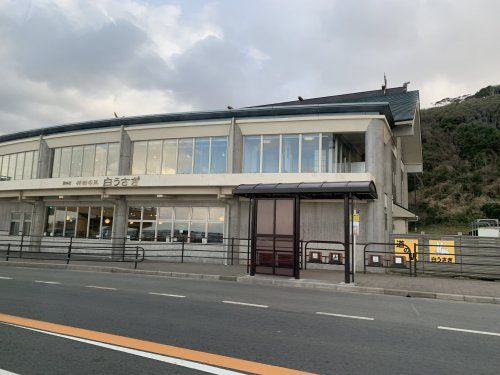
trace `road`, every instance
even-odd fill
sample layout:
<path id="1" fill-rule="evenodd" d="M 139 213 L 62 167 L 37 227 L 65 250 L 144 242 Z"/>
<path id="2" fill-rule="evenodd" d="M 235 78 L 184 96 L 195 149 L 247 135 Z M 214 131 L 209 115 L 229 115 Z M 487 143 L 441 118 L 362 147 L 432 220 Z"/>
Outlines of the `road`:
<path id="1" fill-rule="evenodd" d="M 0 272 L 0 337 L 0 369 L 18 374 L 183 374 L 224 373 L 219 366 L 232 370 L 226 373 L 245 373 L 254 363 L 324 374 L 410 374 L 463 373 L 498 374 L 500 366 L 500 305 L 480 304 L 386 296 L 247 285 L 233 282 L 179 279 L 153 276 L 25 268 L 1 267 Z M 125 352 L 121 343 L 136 338 L 138 353 Z M 151 358 L 151 346 L 165 343 L 161 360 Z M 203 368 L 203 353 L 212 353 L 218 366 Z M 197 350 L 184 357 L 175 357 L 177 348 Z M 57 324 L 52 332 L 67 333 L 62 336 L 48 334 L 45 328 L 50 323 Z M 110 341 L 101 341 L 99 333 L 112 334 Z M 186 363 L 172 364 L 172 358 L 187 358 Z M 286 373 L 282 370 L 268 370 L 264 373 Z M 110 343 L 109 347 L 95 346 L 104 342 Z M 23 317 L 37 321 L 24 323 Z"/>

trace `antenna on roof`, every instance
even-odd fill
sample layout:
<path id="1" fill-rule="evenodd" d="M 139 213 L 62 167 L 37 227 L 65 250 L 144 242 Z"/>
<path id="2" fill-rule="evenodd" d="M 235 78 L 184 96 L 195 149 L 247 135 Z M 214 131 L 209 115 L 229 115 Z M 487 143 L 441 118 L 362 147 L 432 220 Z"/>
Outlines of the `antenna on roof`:
<path id="1" fill-rule="evenodd" d="M 403 83 L 403 87 L 405 92 L 407 91 L 408 87 L 408 86 L 410 83 L 410 81 L 406 81 L 408 82 Z"/>
<path id="2" fill-rule="evenodd" d="M 115 119 L 116 118 L 118 118 L 118 116 L 116 112 L 114 112 Z"/>
<path id="3" fill-rule="evenodd" d="M 387 94 L 386 93 L 387 87 L 387 80 L 385 72 L 384 73 L 384 84 L 382 86 L 383 95 Z"/>
<path id="4" fill-rule="evenodd" d="M 303 97 L 299 96 L 298 97 L 299 102 L 300 101 L 304 101 Z"/>

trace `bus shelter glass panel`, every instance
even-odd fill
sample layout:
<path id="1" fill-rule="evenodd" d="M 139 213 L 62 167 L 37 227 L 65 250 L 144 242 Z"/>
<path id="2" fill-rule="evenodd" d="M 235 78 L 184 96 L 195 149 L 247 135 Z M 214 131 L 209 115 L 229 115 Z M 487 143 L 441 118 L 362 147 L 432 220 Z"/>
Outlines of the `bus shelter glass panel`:
<path id="1" fill-rule="evenodd" d="M 255 269 L 255 273 L 271 274 L 293 276 L 294 272 L 294 225 L 293 223 L 295 216 L 293 199 L 258 199 L 256 208 L 255 243 L 255 251 L 254 255 Z"/>

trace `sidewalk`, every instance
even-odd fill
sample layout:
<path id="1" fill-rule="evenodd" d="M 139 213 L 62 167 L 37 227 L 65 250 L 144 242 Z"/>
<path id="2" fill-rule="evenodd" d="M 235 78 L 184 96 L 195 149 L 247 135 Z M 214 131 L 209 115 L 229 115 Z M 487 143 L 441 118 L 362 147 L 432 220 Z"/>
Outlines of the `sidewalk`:
<path id="1" fill-rule="evenodd" d="M 425 276 L 413 277 L 390 274 L 356 274 L 355 285 L 343 284 L 344 276 L 343 272 L 326 270 L 301 270 L 301 280 L 296 280 L 286 277 L 260 275 L 253 277 L 247 275 L 246 266 L 235 265 L 229 266 L 215 264 L 193 263 L 174 263 L 154 261 L 145 261 L 139 264 L 136 271 L 133 263 L 107 262 L 73 262 L 68 265 L 60 261 L 22 260 L 17 259 L 8 261 L 0 261 L 0 267 L 7 266 L 68 269 L 107 272 L 135 273 L 173 277 L 233 281 L 249 284 L 270 285 L 363 293 L 396 295 L 400 296 L 441 299 L 500 304 L 500 282 L 433 277 Z"/>

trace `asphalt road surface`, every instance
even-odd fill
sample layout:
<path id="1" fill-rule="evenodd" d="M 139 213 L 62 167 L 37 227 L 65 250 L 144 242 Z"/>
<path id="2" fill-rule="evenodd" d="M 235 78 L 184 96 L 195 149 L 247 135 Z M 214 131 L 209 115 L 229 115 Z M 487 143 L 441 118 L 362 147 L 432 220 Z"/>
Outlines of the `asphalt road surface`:
<path id="1" fill-rule="evenodd" d="M 260 367 L 260 373 L 286 373 L 286 369 L 325 374 L 498 374 L 500 370 L 500 305 L 466 303 L 379 295 L 369 295 L 249 285 L 232 282 L 180 279 L 152 276 L 6 267 L 1 267 L 0 275 L 0 370 L 21 374 L 236 374 L 258 371 L 260 364 L 282 367 Z"/>

